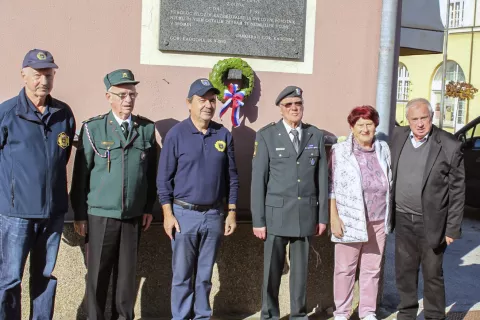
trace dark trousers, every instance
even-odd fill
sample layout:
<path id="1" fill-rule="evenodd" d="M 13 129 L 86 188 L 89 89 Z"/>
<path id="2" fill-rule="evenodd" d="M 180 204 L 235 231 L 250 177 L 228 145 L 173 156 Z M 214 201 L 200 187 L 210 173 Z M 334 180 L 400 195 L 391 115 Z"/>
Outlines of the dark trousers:
<path id="1" fill-rule="evenodd" d="M 55 294 L 56 294 L 57 280 L 52 274 L 56 263 L 64 221 L 64 215 L 49 219 L 28 219 L 5 216 L 0 214 L 0 320 L 21 320 L 21 300 L 22 278 L 27 257 L 30 253 L 30 319 L 36 320 L 48 320 L 53 318 Z"/>
<path id="2" fill-rule="evenodd" d="M 212 312 L 209 300 L 212 285 L 211 281 L 214 263 L 224 232 L 224 214 L 222 208 L 213 209 L 203 212 L 188 210 L 174 204 L 173 210 L 180 227 L 180 232 L 175 234 L 172 243 L 172 268 L 173 274 L 171 296 L 171 302 L 172 320 L 197 319 L 210 319 Z"/>
<path id="3" fill-rule="evenodd" d="M 88 215 L 88 242 L 87 265 L 87 310 L 89 320 L 104 320 L 106 301 L 110 278 L 113 271 L 112 296 L 112 319 L 133 320 L 134 316 L 133 312 L 136 295 L 136 287 L 135 283 L 138 245 L 139 245 L 140 230 L 142 223 L 141 217 L 125 220 L 119 220 L 110 218 Z"/>
<path id="4" fill-rule="evenodd" d="M 424 313 L 425 319 L 445 319 L 445 309 L 446 305 L 444 281 L 442 264 L 446 244 L 432 250 L 425 236 L 425 230 L 423 222 L 423 216 L 409 214 L 398 212 L 396 214 L 395 258 L 396 278 L 396 284 L 400 299 L 397 318 L 399 320 L 416 319 L 419 305 L 418 302 L 418 278 L 420 265 L 422 269 L 424 284 Z"/>
<path id="5" fill-rule="evenodd" d="M 307 320 L 306 293 L 306 289 L 308 270 L 308 260 L 310 240 L 308 237 L 303 237 L 297 238 L 277 236 L 268 233 L 264 245 L 264 276 L 262 292 L 262 302 L 261 319 L 280 319 L 280 313 L 278 296 L 285 260 L 287 243 L 290 243 L 289 257 L 290 265 L 290 319 L 300 319 Z"/>

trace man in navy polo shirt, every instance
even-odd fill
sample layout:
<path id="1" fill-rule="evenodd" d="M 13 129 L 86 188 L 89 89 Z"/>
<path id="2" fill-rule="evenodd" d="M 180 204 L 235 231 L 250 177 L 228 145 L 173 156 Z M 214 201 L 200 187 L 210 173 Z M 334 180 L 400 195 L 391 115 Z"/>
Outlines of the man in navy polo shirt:
<path id="1" fill-rule="evenodd" d="M 22 277 L 27 257 L 30 253 L 30 319 L 52 319 L 57 280 L 52 274 L 55 265 L 64 223 L 64 215 L 68 209 L 68 202 L 66 168 L 70 156 L 75 130 L 75 121 L 70 107 L 63 102 L 52 98 L 50 94 L 53 87 L 56 65 L 52 56 L 48 51 L 35 49 L 27 53 L 23 62 L 21 74 L 25 85 L 18 95 L 0 105 L 0 320 L 21 320 L 21 297 Z"/>
<path id="2" fill-rule="evenodd" d="M 219 246 L 223 236 L 231 235 L 236 227 L 236 205 L 238 189 L 238 178 L 234 155 L 234 148 L 232 135 L 226 128 L 212 120 L 216 109 L 216 96 L 220 92 L 206 79 L 199 79 L 191 84 L 187 99 L 190 117 L 176 125 L 166 135 L 158 167 L 157 188 L 164 215 L 164 228 L 172 243 L 172 266 L 173 272 L 171 304 L 173 320 L 188 319 L 210 319 L 211 311 L 209 300 L 212 272 Z M 228 216 L 224 219 L 224 200 L 228 201 Z"/>

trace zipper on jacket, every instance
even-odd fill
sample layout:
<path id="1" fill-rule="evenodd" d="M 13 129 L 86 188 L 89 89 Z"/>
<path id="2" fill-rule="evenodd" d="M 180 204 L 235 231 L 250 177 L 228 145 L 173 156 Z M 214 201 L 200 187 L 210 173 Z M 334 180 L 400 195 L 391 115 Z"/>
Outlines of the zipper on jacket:
<path id="1" fill-rule="evenodd" d="M 52 199 L 51 200 L 50 179 L 51 181 L 50 174 L 50 153 L 48 143 L 47 131 L 46 130 L 42 130 L 44 135 L 44 140 L 46 164 L 46 181 L 45 188 L 46 198 L 45 196 L 46 202 L 46 209 L 48 210 L 44 211 L 48 214 L 49 218 L 51 215 L 50 209 L 51 210 L 50 206 Z"/>
<path id="2" fill-rule="evenodd" d="M 14 206 L 14 197 L 15 199 L 14 194 L 15 184 L 15 180 L 16 179 L 12 178 L 11 189 L 11 204 L 13 208 Z"/>

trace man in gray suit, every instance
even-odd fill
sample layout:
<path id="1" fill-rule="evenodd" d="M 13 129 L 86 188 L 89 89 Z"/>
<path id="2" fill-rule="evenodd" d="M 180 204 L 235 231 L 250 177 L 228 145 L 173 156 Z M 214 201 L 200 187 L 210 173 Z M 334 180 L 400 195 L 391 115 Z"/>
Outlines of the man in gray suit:
<path id="1" fill-rule="evenodd" d="M 397 316 L 399 320 L 416 319 L 418 308 L 418 273 L 421 264 L 424 281 L 424 309 L 425 319 L 445 319 L 445 291 L 442 265 L 445 248 L 461 236 L 461 225 L 464 209 L 465 187 L 465 177 L 463 157 L 461 150 L 461 143 L 450 134 L 432 125 L 433 111 L 428 100 L 422 98 L 409 101 L 406 107 L 406 116 L 410 126 L 396 127 L 390 145 L 392 156 L 392 166 L 394 185 L 394 198 L 396 238 L 395 256 L 397 289 L 400 297 L 399 311 Z"/>
<path id="2" fill-rule="evenodd" d="M 306 296 L 306 287 L 310 239 L 311 235 L 320 235 L 325 231 L 328 220 L 328 184 L 327 159 L 325 151 L 323 133 L 317 128 L 302 122 L 304 103 L 301 89 L 295 86 L 289 86 L 282 91 L 275 102 L 284 118 L 277 123 L 271 123 L 257 132 L 253 162 L 251 193 L 251 209 L 253 221 L 253 231 L 256 237 L 264 240 L 264 279 L 263 283 L 261 319 L 280 319 L 280 314 L 278 298 L 280 283 L 286 255 L 286 246 L 290 243 L 290 319 L 307 319 Z"/>

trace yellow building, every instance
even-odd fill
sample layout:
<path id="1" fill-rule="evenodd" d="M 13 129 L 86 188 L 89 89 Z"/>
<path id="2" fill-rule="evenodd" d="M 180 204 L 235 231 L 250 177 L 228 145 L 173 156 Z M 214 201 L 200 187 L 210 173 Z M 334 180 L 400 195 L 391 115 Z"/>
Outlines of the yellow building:
<path id="1" fill-rule="evenodd" d="M 449 21 L 448 58 L 446 73 L 446 84 L 450 81 L 465 81 L 480 89 L 480 0 L 450 0 Z M 401 56 L 399 60 L 396 120 L 402 125 L 406 125 L 405 112 L 405 105 L 408 99 L 420 97 L 429 99 L 435 111 L 434 123 L 438 124 L 440 116 L 440 110 L 443 64 L 443 54 L 431 54 L 429 55 L 421 55 Z M 458 101 L 458 99 L 450 98 L 445 98 L 445 111 L 443 117 L 443 128 L 454 133 L 466 124 L 480 115 L 480 91 L 474 100 L 468 101 Z M 441 9 L 447 10 L 447 0 L 440 0 Z M 445 12 L 441 12 L 444 21 Z"/>

